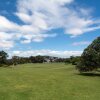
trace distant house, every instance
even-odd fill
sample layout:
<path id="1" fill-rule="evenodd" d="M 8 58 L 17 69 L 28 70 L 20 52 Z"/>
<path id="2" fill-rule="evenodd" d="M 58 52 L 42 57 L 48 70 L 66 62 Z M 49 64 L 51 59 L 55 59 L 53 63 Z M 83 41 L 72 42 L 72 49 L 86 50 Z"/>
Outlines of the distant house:
<path id="1" fill-rule="evenodd" d="M 44 61 L 44 63 L 50 63 L 52 61 L 49 59 L 45 58 Z"/>
<path id="2" fill-rule="evenodd" d="M 1 56 L 0 56 L 1 59 L 3 57 Z"/>

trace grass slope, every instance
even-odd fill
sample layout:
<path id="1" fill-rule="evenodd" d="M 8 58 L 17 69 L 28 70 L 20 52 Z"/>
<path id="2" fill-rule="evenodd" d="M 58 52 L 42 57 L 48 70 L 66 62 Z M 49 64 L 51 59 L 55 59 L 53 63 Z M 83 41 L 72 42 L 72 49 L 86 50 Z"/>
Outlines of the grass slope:
<path id="1" fill-rule="evenodd" d="M 60 64 L 56 64 L 56 63 L 54 64 L 31 64 L 19 65 L 14 68 L 0 68 L 0 100 L 99 100 L 100 98 L 100 76 L 86 76 L 78 75 L 78 73 L 74 68 L 74 66 L 70 65 Z"/>

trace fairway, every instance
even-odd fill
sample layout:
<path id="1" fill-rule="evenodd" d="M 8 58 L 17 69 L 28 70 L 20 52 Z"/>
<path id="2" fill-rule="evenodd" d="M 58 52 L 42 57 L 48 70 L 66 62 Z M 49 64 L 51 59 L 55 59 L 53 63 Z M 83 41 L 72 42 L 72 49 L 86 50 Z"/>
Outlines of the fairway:
<path id="1" fill-rule="evenodd" d="M 70 65 L 67 65 L 63 63 L 52 63 L 48 64 L 27 64 L 19 65 L 14 67 L 8 68 L 0 68 L 0 100 L 99 100 L 100 98 L 100 76 L 89 76 L 79 75 L 79 72 L 76 71 L 74 66 Z"/>

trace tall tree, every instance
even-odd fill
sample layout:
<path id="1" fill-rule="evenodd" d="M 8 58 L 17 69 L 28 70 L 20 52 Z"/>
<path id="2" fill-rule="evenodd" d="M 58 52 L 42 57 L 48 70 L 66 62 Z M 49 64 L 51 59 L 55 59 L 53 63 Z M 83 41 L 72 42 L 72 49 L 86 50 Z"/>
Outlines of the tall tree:
<path id="1" fill-rule="evenodd" d="M 78 67 L 79 71 L 84 72 L 96 70 L 99 68 L 100 68 L 100 37 L 99 37 L 93 41 L 92 44 L 89 45 L 84 51 L 81 57 L 81 61 L 80 62 L 77 66 L 77 69 Z"/>

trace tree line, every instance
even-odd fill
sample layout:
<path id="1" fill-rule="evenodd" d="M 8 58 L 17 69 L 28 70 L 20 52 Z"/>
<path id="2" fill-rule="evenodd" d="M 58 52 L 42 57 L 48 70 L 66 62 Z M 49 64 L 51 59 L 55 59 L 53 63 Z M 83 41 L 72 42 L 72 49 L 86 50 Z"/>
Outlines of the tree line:
<path id="1" fill-rule="evenodd" d="M 8 65 L 6 66 L 15 65 L 29 63 L 45 63 L 58 62 L 58 63 L 63 62 L 63 63 L 77 65 L 78 61 L 79 63 L 80 57 L 78 56 L 76 57 L 72 56 L 69 58 L 64 58 L 49 56 L 40 56 L 42 55 L 34 56 L 26 57 L 12 56 L 12 58 L 10 59 L 6 59 L 8 58 L 8 54 L 4 51 L 0 51 L 0 66 Z"/>
<path id="2" fill-rule="evenodd" d="M 24 57 L 14 56 L 13 55 L 11 59 L 6 59 L 8 58 L 8 54 L 4 51 L 0 51 L 0 65 L 1 67 L 4 66 L 16 65 L 20 64 L 33 63 L 44 63 L 57 62 L 65 62 L 66 58 L 55 57 L 51 56 L 42 56 L 40 55 L 36 56 Z"/>

